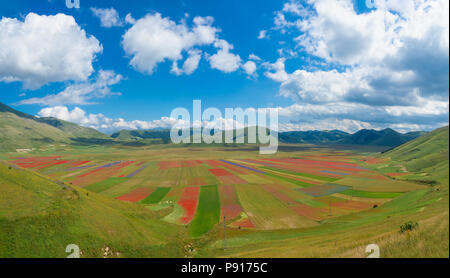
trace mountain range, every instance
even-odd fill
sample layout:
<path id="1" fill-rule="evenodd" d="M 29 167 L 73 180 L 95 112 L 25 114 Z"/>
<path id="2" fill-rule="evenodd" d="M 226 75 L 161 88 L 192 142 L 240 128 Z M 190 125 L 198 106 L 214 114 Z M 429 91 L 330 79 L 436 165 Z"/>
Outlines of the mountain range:
<path id="1" fill-rule="evenodd" d="M 25 149 L 34 147 L 45 144 L 59 143 L 72 144 L 70 143 L 85 144 L 119 144 L 134 145 L 157 144 L 165 144 L 170 143 L 170 130 L 159 129 L 151 130 L 122 130 L 111 135 L 104 134 L 94 129 L 80 126 L 76 124 L 54 118 L 43 118 L 30 115 L 16 110 L 4 104 L 0 103 L 0 150 L 6 150 Z M 352 145 L 382 146 L 388 149 L 401 145 L 425 134 L 425 132 L 418 132 L 400 133 L 388 128 L 383 130 L 372 130 L 364 129 L 352 134 L 338 130 L 322 131 L 292 131 L 279 133 L 279 139 L 280 143 L 295 144 L 329 144 Z M 249 128 L 244 129 L 244 136 L 247 141 Z"/>
<path id="2" fill-rule="evenodd" d="M 352 145 L 362 145 L 379 146 L 391 148 L 395 147 L 426 134 L 426 132 L 420 131 L 404 133 L 400 133 L 392 129 L 388 128 L 383 130 L 374 130 L 364 129 L 352 134 L 340 130 L 320 131 L 316 130 L 312 131 L 297 131 L 279 132 L 279 140 L 281 143 L 292 144 L 329 144 Z M 164 141 L 170 141 L 170 130 L 122 130 L 111 135 L 112 138 L 124 140 L 131 140 L 160 139 Z M 247 143 L 248 134 L 252 127 L 243 129 L 245 141 Z M 235 135 L 233 139 L 237 139 Z"/>

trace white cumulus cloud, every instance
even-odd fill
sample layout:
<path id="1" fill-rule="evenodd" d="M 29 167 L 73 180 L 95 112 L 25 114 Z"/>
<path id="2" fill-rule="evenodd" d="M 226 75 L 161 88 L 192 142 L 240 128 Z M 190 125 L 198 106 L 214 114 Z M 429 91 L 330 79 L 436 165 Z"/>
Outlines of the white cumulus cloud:
<path id="1" fill-rule="evenodd" d="M 235 47 L 224 40 L 218 40 L 213 44 L 218 49 L 217 53 L 209 57 L 209 61 L 211 66 L 211 68 L 219 70 L 223 72 L 228 73 L 233 72 L 240 68 L 241 64 L 241 59 L 239 55 L 235 55 L 229 51 Z"/>
<path id="2" fill-rule="evenodd" d="M 401 127 L 405 130 L 409 127 L 430 128 L 448 124 L 449 64 L 449 2 L 445 0 L 374 0 L 375 8 L 367 12 L 356 12 L 353 0 L 318 0 L 303 2 L 292 0 L 283 6 L 282 10 L 275 13 L 275 29 L 292 38 L 295 47 L 288 49 L 292 55 L 283 50 L 278 54 L 282 57 L 274 63 L 263 63 L 269 69 L 264 75 L 280 83 L 279 94 L 293 100 L 295 104 L 282 110 L 288 113 L 291 119 L 298 117 L 303 121 L 309 122 L 335 119 L 366 122 L 375 127 Z M 308 54 L 302 66 L 291 73 L 285 71 L 285 59 Z"/>
<path id="3" fill-rule="evenodd" d="M 94 80 L 73 84 L 68 86 L 61 92 L 57 94 L 46 95 L 46 96 L 39 98 L 31 98 L 20 101 L 19 104 L 36 104 L 48 106 L 75 105 L 79 105 L 92 104 L 91 100 L 104 98 L 113 95 L 120 95 L 120 93 L 112 92 L 110 87 L 120 82 L 123 78 L 121 75 L 111 71 L 100 70 Z"/>
<path id="4" fill-rule="evenodd" d="M 264 64 L 269 70 L 265 72 L 266 77 L 278 82 L 283 82 L 287 80 L 288 79 L 288 75 L 285 70 L 285 58 L 279 58 L 275 63 L 271 64 L 266 62 Z"/>
<path id="5" fill-rule="evenodd" d="M 331 118 L 327 119 L 318 120 L 313 122 L 302 122 L 302 121 L 287 123 L 283 123 L 279 125 L 280 132 L 295 131 L 325 130 L 338 130 L 350 133 L 353 133 L 362 129 L 370 129 L 375 128 L 369 123 L 356 120 L 351 120 L 347 119 L 339 120 Z"/>
<path id="6" fill-rule="evenodd" d="M 268 38 L 267 31 L 268 30 L 261 30 L 258 35 L 258 39 L 264 39 Z"/>
<path id="7" fill-rule="evenodd" d="M 114 132 L 123 129 L 144 129 L 165 128 L 169 128 L 176 123 L 183 124 L 182 120 L 179 120 L 168 117 L 162 117 L 161 119 L 152 121 L 142 121 L 138 120 L 130 121 L 126 121 L 121 118 L 111 119 L 100 113 L 99 114 L 87 113 L 82 109 L 78 107 L 76 107 L 71 110 L 65 106 L 54 106 L 52 107 L 48 107 L 41 109 L 38 113 L 38 117 L 52 117 L 81 125 L 81 126 L 93 128 L 103 132 Z"/>
<path id="8" fill-rule="evenodd" d="M 188 58 L 185 60 L 181 70 L 178 66 L 178 62 L 174 60 L 172 67 L 171 72 L 177 75 L 185 74 L 188 75 L 192 74 L 198 67 L 202 56 L 202 52 L 200 50 L 196 49 L 192 49 L 188 51 Z"/>
<path id="9" fill-rule="evenodd" d="M 78 25 L 73 17 L 63 14 L 52 15 L 48 16 L 29 13 L 22 22 L 20 19 L 3 17 L 0 21 L 0 81 L 6 82 L 21 81 L 26 89 L 36 89 L 48 83 L 72 80 L 79 81 L 86 80 L 94 70 L 92 64 L 97 54 L 102 52 L 102 47 L 95 37 L 87 35 L 85 31 Z"/>
<path id="10" fill-rule="evenodd" d="M 123 26 L 124 24 L 122 20 L 121 20 L 117 11 L 113 8 L 104 8 L 106 9 L 100 8 L 96 8 L 94 7 L 90 9 L 94 15 L 100 19 L 101 25 L 102 26 L 108 28 L 116 26 Z"/>
<path id="11" fill-rule="evenodd" d="M 160 13 L 149 14 L 138 20 L 127 20 L 131 22 L 135 21 L 132 27 L 128 29 L 123 36 L 122 45 L 125 51 L 131 58 L 130 64 L 137 70 L 144 73 L 152 75 L 158 64 L 168 60 L 174 62 L 181 60 L 184 53 L 191 50 L 197 46 L 209 45 L 214 43 L 218 29 L 212 26 L 213 22 L 213 17 L 195 17 L 193 21 L 194 25 L 192 28 L 188 27 L 185 22 L 177 23 L 167 17 L 163 17 Z M 191 60 L 187 62 L 186 69 L 192 71 L 196 69 L 197 61 L 200 55 L 197 54 L 189 56 Z"/>
<path id="12" fill-rule="evenodd" d="M 40 117 L 52 117 L 78 124 L 82 126 L 96 129 L 102 132 L 111 133 L 124 129 L 131 130 L 140 130 L 161 128 L 166 129 L 171 129 L 174 125 L 187 128 L 192 127 L 202 127 L 211 129 L 215 128 L 223 130 L 238 128 L 243 128 L 244 124 L 240 123 L 233 119 L 226 119 L 222 117 L 211 120 L 191 123 L 181 119 L 177 119 L 169 117 L 162 117 L 156 120 L 148 121 L 137 120 L 127 121 L 122 118 L 110 118 L 100 113 L 99 114 L 87 113 L 82 109 L 77 106 L 71 110 L 66 106 L 53 106 L 41 109 L 37 115 Z"/>
<path id="13" fill-rule="evenodd" d="M 242 66 L 247 75 L 254 75 L 256 71 L 257 67 L 256 63 L 253 61 L 248 61 Z"/>

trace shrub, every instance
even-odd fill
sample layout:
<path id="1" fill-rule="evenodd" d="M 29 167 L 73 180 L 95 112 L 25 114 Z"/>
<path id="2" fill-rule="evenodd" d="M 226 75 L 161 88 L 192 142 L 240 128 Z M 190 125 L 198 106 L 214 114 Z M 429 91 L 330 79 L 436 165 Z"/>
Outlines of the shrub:
<path id="1" fill-rule="evenodd" d="M 417 222 L 409 221 L 405 223 L 400 226 L 400 230 L 402 234 L 403 233 L 407 231 L 412 231 L 418 228 L 419 224 Z"/>

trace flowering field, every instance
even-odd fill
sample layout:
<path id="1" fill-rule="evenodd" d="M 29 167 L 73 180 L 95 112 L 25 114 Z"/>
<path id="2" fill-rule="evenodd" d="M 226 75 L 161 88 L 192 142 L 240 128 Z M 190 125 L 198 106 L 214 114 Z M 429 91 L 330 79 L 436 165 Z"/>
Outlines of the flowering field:
<path id="1" fill-rule="evenodd" d="M 320 221 L 372 209 L 400 196 L 408 191 L 421 189 L 420 185 L 414 185 L 392 179 L 409 173 L 382 173 L 371 169 L 386 160 L 370 157 L 366 159 L 346 153 L 335 155 L 329 153 L 321 155 L 309 153 L 303 156 L 289 157 L 277 157 L 231 156 L 215 159 L 199 157 L 190 160 L 191 154 L 179 159 L 157 160 L 141 157 L 129 157 L 111 156 L 110 160 L 89 155 L 85 156 L 59 155 L 11 158 L 11 162 L 18 167 L 34 170 L 48 175 L 53 178 L 117 200 L 139 204 L 153 211 L 164 211 L 161 219 L 176 224 L 189 226 L 192 236 L 197 237 L 207 233 L 220 223 L 224 222 L 231 229 L 260 230 L 304 228 L 320 225 Z"/>

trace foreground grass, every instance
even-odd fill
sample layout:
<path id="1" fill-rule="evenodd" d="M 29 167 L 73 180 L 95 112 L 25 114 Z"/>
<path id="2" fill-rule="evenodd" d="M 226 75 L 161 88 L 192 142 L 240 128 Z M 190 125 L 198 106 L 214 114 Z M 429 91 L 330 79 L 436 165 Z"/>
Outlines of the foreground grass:
<path id="1" fill-rule="evenodd" d="M 365 257 L 365 247 L 369 244 L 376 243 L 381 247 L 382 257 L 448 257 L 448 205 L 448 191 L 439 191 L 427 189 L 408 192 L 378 208 L 362 212 L 326 220 L 321 226 L 311 228 L 260 232 L 229 230 L 227 234 L 226 250 L 221 249 L 223 242 L 220 236 L 214 240 L 210 240 L 198 256 L 202 257 L 212 255 L 226 257 L 361 257 Z M 400 225 L 408 221 L 419 221 L 419 229 L 411 233 L 409 238 L 400 233 Z"/>
<path id="2" fill-rule="evenodd" d="M 111 257 L 185 257 L 183 246 L 187 239 L 185 232 L 174 225 L 158 220 L 158 214 L 140 206 L 126 203 L 98 195 L 80 188 L 63 187 L 37 174 L 24 170 L 16 169 L 0 162 L 0 243 L 0 257 L 9 258 L 19 257 L 26 258 L 40 257 L 51 258 L 61 258 L 66 257 L 65 249 L 68 244 L 77 244 L 83 252 L 83 257 L 103 257 L 102 248 L 108 247 L 112 250 Z"/>

